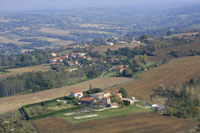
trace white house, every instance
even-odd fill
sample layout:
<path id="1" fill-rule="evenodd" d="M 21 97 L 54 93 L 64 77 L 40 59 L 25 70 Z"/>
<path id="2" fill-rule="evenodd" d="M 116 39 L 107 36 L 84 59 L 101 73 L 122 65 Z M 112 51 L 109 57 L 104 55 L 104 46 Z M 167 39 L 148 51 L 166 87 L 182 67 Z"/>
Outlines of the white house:
<path id="1" fill-rule="evenodd" d="M 152 104 L 151 107 L 154 108 L 158 108 L 160 106 L 156 104 Z"/>
<path id="2" fill-rule="evenodd" d="M 111 100 L 110 97 L 105 97 L 104 100 L 105 104 L 111 104 Z"/>
<path id="3" fill-rule="evenodd" d="M 109 90 L 105 90 L 104 93 L 104 97 L 107 97 L 111 96 L 111 92 Z"/>
<path id="4" fill-rule="evenodd" d="M 83 96 L 83 95 L 82 91 L 78 90 L 71 92 L 71 96 L 75 97 L 76 98 L 82 98 Z"/>

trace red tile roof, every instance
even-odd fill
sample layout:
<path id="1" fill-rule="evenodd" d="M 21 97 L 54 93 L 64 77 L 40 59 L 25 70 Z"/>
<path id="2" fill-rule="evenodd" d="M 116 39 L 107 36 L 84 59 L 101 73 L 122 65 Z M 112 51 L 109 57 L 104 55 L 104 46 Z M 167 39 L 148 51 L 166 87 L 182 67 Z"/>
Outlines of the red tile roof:
<path id="1" fill-rule="evenodd" d="M 110 91 L 108 90 L 103 91 L 106 93 L 110 93 Z"/>
<path id="2" fill-rule="evenodd" d="M 83 102 L 92 102 L 94 99 L 90 97 L 84 97 L 80 100 Z"/>
<path id="3" fill-rule="evenodd" d="M 72 92 L 74 93 L 79 93 L 83 92 L 79 90 L 75 90 L 75 91 Z"/>

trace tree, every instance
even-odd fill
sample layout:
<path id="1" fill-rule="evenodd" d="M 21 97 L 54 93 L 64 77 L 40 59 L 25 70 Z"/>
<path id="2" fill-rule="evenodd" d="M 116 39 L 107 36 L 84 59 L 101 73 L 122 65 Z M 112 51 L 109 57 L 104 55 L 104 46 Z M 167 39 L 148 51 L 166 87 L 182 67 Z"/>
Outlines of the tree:
<path id="1" fill-rule="evenodd" d="M 144 64 L 147 64 L 148 62 L 148 58 L 146 54 L 144 54 L 143 59 Z"/>
<path id="2" fill-rule="evenodd" d="M 191 84 L 195 84 L 196 82 L 194 78 L 193 78 L 191 79 L 190 79 L 189 83 Z"/>
<path id="3" fill-rule="evenodd" d="M 127 77 L 132 77 L 132 71 L 129 69 L 125 69 L 124 71 L 123 69 L 122 76 Z"/>
<path id="4" fill-rule="evenodd" d="M 173 33 L 173 31 L 171 30 L 169 31 L 167 31 L 167 36 L 171 36 Z"/>
<path id="5" fill-rule="evenodd" d="M 121 93 L 123 98 L 126 98 L 128 95 L 127 91 L 123 88 L 120 88 L 119 91 L 119 93 Z"/>

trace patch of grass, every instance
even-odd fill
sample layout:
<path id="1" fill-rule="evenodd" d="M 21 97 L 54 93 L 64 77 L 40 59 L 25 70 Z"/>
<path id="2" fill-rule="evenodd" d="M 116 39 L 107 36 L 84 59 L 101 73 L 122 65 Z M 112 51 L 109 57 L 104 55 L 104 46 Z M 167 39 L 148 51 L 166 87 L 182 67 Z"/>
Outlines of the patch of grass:
<path id="1" fill-rule="evenodd" d="M 14 111 L 1 115 L 0 116 L 0 132 L 2 133 L 6 132 L 5 133 L 11 132 L 11 129 L 15 129 L 14 130 L 13 132 L 20 133 L 25 133 L 23 132 L 30 133 L 36 133 L 36 131 L 32 125 L 30 121 L 27 121 L 22 117 L 21 113 L 17 110 L 15 111 Z"/>
<path id="2" fill-rule="evenodd" d="M 91 120 L 99 119 L 104 118 L 116 116 L 120 115 L 131 114 L 145 112 L 150 112 L 149 110 L 139 107 L 135 105 L 130 105 L 128 106 L 124 106 L 124 108 L 112 109 L 106 110 L 99 112 L 91 111 L 87 113 L 84 113 L 80 115 L 64 116 L 66 115 L 62 114 L 57 115 L 58 117 L 66 120 L 72 123 L 76 123 L 83 122 Z M 92 114 L 96 114 L 100 116 L 96 117 L 90 118 L 85 119 L 77 120 L 74 119 L 75 116 L 82 116 L 89 115 Z"/>

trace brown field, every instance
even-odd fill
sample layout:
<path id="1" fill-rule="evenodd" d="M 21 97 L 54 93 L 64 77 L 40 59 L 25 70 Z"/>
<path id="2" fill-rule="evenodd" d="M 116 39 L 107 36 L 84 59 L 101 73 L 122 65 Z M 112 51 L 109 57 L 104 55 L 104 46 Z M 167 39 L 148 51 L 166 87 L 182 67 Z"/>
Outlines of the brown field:
<path id="1" fill-rule="evenodd" d="M 191 129 L 194 125 L 195 123 L 191 121 L 180 119 L 169 117 L 167 117 L 152 113 L 139 113 L 141 114 L 136 114 L 117 116 L 115 117 L 96 120 L 89 121 L 75 124 L 72 124 L 64 120 L 60 119 L 56 117 L 50 117 L 33 121 L 32 123 L 39 133 L 64 133 L 62 132 L 71 133 L 125 133 L 177 133 L 184 133 Z"/>
<path id="2" fill-rule="evenodd" d="M 6 70 L 10 72 L 1 73 L 0 75 L 0 79 L 5 78 L 12 75 L 13 77 L 13 75 L 22 74 L 26 72 L 31 72 L 42 71 L 46 71 L 50 70 L 50 67 L 48 66 L 39 65 L 37 66 L 26 67 L 11 69 Z"/>
<path id="3" fill-rule="evenodd" d="M 44 41 L 48 41 L 55 45 L 60 45 L 60 46 L 64 45 L 68 45 L 74 43 L 74 41 L 67 41 L 55 38 L 41 37 L 25 37 L 25 39 L 39 39 Z"/>
<path id="4" fill-rule="evenodd" d="M 19 45 L 31 44 L 28 42 L 21 42 L 17 41 L 20 39 L 10 39 L 6 37 L 0 36 L 0 42 L 5 43 L 11 43 Z"/>
<path id="5" fill-rule="evenodd" d="M 99 78 L 91 80 L 86 81 L 75 85 L 65 86 L 60 88 L 43 91 L 35 93 L 28 94 L 15 96 L 0 98 L 0 114 L 2 114 L 10 111 L 15 110 L 21 107 L 21 106 L 33 103 L 40 102 L 47 100 L 49 100 L 67 95 L 73 90 L 78 90 L 76 89 L 83 90 L 88 90 L 91 84 L 93 88 L 94 87 L 103 88 L 107 88 L 107 87 L 121 84 L 129 82 L 130 82 L 134 79 L 126 78 L 118 78 L 112 77 L 114 78 Z"/>
<path id="6" fill-rule="evenodd" d="M 134 96 L 138 98 L 145 99 L 147 99 L 150 95 L 154 93 L 153 88 L 157 87 L 158 85 L 163 84 L 168 87 L 169 87 L 177 83 L 178 82 L 183 83 L 189 81 L 189 79 L 194 78 L 199 78 L 200 76 L 200 68 L 199 70 L 200 62 L 200 56 L 194 56 L 192 57 L 187 57 L 175 59 L 170 62 L 169 63 L 151 70 L 143 73 L 139 74 L 140 79 L 117 87 L 111 88 L 114 90 L 119 88 L 120 87 L 124 87 L 128 92 L 130 96 Z"/>
<path id="7" fill-rule="evenodd" d="M 157 56 L 153 57 L 151 57 L 150 60 L 152 61 L 156 61 L 161 60 L 165 58 L 167 59 L 171 59 L 173 58 L 170 54 L 169 56 L 170 51 L 183 50 L 181 51 L 188 50 L 200 50 L 200 38 L 198 37 L 188 37 L 188 39 L 192 39 L 194 42 L 190 44 L 181 45 L 168 48 L 166 48 L 159 50 L 158 50 L 153 53 Z"/>
<path id="8" fill-rule="evenodd" d="M 70 31 L 69 33 L 69 30 L 65 30 L 52 28 L 43 28 L 38 31 L 40 32 L 49 33 L 50 34 L 63 35 L 69 35 Z"/>
<path id="9" fill-rule="evenodd" d="M 120 48 L 125 48 L 126 47 L 133 48 L 137 46 L 144 45 L 146 44 L 124 44 L 122 45 L 116 45 L 102 46 L 95 47 L 93 50 L 93 52 L 106 52 L 108 48 L 109 49 L 114 50 L 118 50 Z"/>

